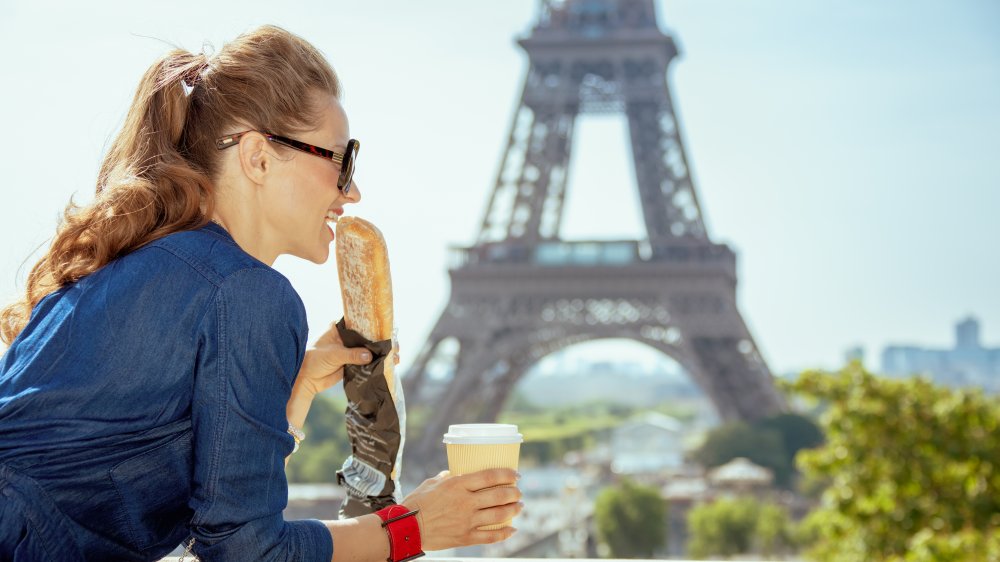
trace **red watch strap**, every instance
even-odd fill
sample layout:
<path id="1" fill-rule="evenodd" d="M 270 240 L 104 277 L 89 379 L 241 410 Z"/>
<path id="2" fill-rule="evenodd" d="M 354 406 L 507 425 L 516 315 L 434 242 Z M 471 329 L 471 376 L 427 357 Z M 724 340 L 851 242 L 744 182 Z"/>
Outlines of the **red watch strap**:
<path id="1" fill-rule="evenodd" d="M 402 505 L 393 505 L 376 512 L 382 521 L 382 525 L 386 530 L 389 538 L 390 548 L 390 555 L 386 562 L 407 562 L 426 554 L 422 551 L 420 531 L 417 519 L 415 516 L 418 510 L 411 510 Z"/>

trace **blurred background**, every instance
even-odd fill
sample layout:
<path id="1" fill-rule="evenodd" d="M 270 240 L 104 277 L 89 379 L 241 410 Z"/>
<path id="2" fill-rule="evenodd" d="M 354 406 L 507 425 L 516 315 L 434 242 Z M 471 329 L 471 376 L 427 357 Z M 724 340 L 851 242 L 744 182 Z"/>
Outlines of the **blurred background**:
<path id="1" fill-rule="evenodd" d="M 780 407 L 723 407 L 706 363 L 607 331 L 537 349 L 500 383 L 498 421 L 517 423 L 527 439 L 521 454 L 528 505 L 514 540 L 458 555 L 553 557 L 814 557 L 820 559 L 940 559 L 949 552 L 1000 556 L 996 431 L 1000 373 L 999 222 L 1000 196 L 1000 4 L 990 0 L 850 2 L 655 0 L 656 22 L 680 50 L 666 74 L 677 133 L 706 239 L 735 252 L 735 302 L 756 369 L 780 396 Z M 455 302 L 448 273 L 457 247 L 475 247 L 519 107 L 530 58 L 515 42 L 559 12 L 593 22 L 621 7 L 613 0 L 269 3 L 33 2 L 4 0 L 0 20 L 0 48 L 6 53 L 1 105 L 0 176 L 5 180 L 0 208 L 0 300 L 11 301 L 23 291 L 26 275 L 52 236 L 66 202 L 91 200 L 100 159 L 120 125 L 141 74 L 172 45 L 209 53 L 242 32 L 264 23 L 278 24 L 312 42 L 327 56 L 343 81 L 352 136 L 363 141 L 356 176 L 364 200 L 348 211 L 377 223 L 389 243 L 403 372 L 424 369 L 436 325 Z M 627 115 L 613 112 L 581 113 L 573 126 L 558 241 L 648 241 Z M 318 400 L 307 423 L 310 442 L 289 465 L 290 517 L 334 517 L 343 493 L 330 482 L 349 449 L 342 426 L 343 392 L 337 387 Z M 292 281 L 305 303 L 313 339 L 342 314 L 334 259 L 320 266 L 285 256 L 274 265 Z M 433 423 L 420 409 L 447 397 L 455 372 L 421 379 L 421 386 L 439 385 L 437 398 L 415 398 L 411 442 Z M 499 316 L 483 324 L 521 325 Z M 895 531 L 869 522 L 894 521 Z"/>

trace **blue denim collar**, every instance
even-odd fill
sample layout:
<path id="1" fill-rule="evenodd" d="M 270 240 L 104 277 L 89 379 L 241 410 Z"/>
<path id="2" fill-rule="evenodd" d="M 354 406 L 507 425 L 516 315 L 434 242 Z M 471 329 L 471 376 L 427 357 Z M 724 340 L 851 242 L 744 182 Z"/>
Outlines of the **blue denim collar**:
<path id="1" fill-rule="evenodd" d="M 244 253 L 262 265 L 273 270 L 273 266 L 266 264 L 250 254 L 240 246 L 226 229 L 214 222 L 210 221 L 200 229 L 204 230 L 206 229 L 222 236 L 227 242 L 241 250 Z"/>
<path id="2" fill-rule="evenodd" d="M 210 221 L 202 228 L 207 229 L 222 235 L 234 244 L 238 246 L 235 241 L 235 240 L 227 230 L 214 222 Z"/>

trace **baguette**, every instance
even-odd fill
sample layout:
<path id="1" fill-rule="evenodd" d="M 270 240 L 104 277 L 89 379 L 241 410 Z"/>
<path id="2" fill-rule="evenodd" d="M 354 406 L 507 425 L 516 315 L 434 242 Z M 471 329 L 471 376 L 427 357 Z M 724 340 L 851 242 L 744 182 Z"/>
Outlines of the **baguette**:
<path id="1" fill-rule="evenodd" d="M 381 341 L 394 338 L 393 321 L 393 299 L 387 247 L 381 232 L 371 223 L 361 218 L 348 216 L 338 219 L 336 233 L 336 254 L 346 328 L 356 331 L 371 341 Z M 384 369 L 389 391 L 396 400 L 394 370 L 396 349 L 395 340 L 392 350 L 386 360 Z"/>
<path id="2" fill-rule="evenodd" d="M 347 496 L 341 506 L 340 518 L 358 517 L 401 501 L 401 487 L 399 481 L 405 432 L 405 406 L 401 382 L 394 373 L 397 348 L 393 323 L 393 299 L 387 247 L 381 232 L 369 222 L 356 217 L 342 217 L 336 225 L 336 256 L 345 318 L 337 326 L 344 344 L 349 347 L 365 347 L 373 353 L 373 359 L 368 365 L 344 365 L 344 389 L 348 402 L 345 419 L 352 452 L 337 474 L 338 481 L 346 490 Z"/>

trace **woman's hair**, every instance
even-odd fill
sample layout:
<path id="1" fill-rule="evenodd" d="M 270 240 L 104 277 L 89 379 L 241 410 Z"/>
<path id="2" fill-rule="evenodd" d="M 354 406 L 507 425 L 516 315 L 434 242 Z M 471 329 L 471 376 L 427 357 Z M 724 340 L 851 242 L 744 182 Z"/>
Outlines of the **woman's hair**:
<path id="1" fill-rule="evenodd" d="M 171 233 L 205 226 L 214 208 L 213 180 L 218 177 L 220 162 L 215 140 L 237 126 L 286 135 L 312 129 L 322 111 L 321 95 L 340 97 L 340 84 L 333 69 L 317 49 L 299 37 L 275 26 L 264 26 L 237 37 L 212 57 L 175 49 L 156 62 L 143 75 L 121 130 L 114 140 L 100 168 L 94 202 L 81 206 L 69 201 L 49 250 L 31 269 L 24 298 L 0 310 L 0 338 L 9 346 L 26 325 L 34 306 L 47 295 L 95 271 L 115 259 Z"/>

